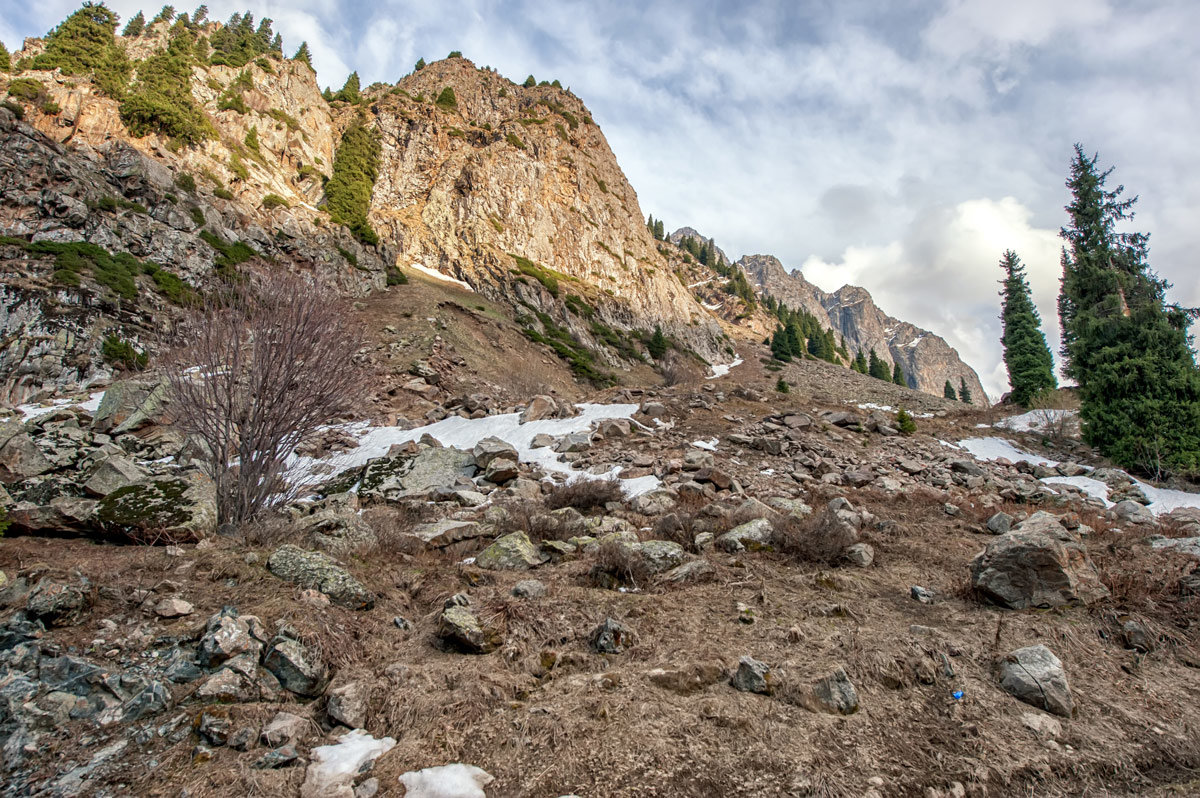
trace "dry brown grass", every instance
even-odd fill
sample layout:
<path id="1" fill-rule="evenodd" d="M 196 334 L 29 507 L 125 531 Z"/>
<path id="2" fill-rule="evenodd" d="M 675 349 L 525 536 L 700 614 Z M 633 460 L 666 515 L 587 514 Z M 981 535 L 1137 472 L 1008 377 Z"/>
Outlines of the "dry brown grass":
<path id="1" fill-rule="evenodd" d="M 773 546 L 792 563 L 835 565 L 841 561 L 847 547 L 859 541 L 858 537 L 849 529 L 841 525 L 821 525 L 820 514 L 801 519 L 790 515 L 778 519 L 774 525 Z"/>
<path id="2" fill-rule="evenodd" d="M 594 586 L 611 588 L 619 586 L 639 588 L 649 585 L 651 576 L 642 558 L 628 547 L 617 541 L 609 540 L 599 546 L 591 569 L 588 575 L 589 580 Z"/>
<path id="3" fill-rule="evenodd" d="M 573 482 L 556 486 L 545 496 L 544 505 L 549 511 L 570 507 L 585 513 L 601 510 L 610 502 L 623 502 L 624 496 L 620 483 L 614 479 L 599 480 L 585 479 L 578 479 Z"/>

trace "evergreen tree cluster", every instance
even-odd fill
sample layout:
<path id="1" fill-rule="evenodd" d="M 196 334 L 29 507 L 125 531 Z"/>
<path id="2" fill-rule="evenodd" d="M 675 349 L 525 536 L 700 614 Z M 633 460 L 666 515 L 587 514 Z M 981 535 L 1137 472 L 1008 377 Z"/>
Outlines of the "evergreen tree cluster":
<path id="1" fill-rule="evenodd" d="M 369 224 L 368 215 L 373 187 L 378 175 L 381 151 L 378 133 L 366 127 L 360 117 L 346 129 L 336 152 L 331 176 L 325 188 L 327 209 L 333 222 L 346 225 L 356 237 L 365 243 L 375 246 L 378 242 L 378 236 Z"/>
<path id="2" fill-rule="evenodd" d="M 1002 283 L 1002 342 L 1004 360 L 1009 376 L 1012 401 L 1027 408 L 1032 399 L 1058 387 L 1053 372 L 1053 360 L 1040 325 L 1040 318 L 1031 296 L 1023 265 L 1015 252 L 1007 250 L 999 263 L 1006 276 Z"/>
<path id="3" fill-rule="evenodd" d="M 723 290 L 727 293 L 739 297 L 750 308 L 757 306 L 757 299 L 743 271 L 735 265 L 727 263 L 717 251 L 712 240 L 702 242 L 691 236 L 686 236 L 680 240 L 678 246 L 687 252 L 701 264 L 709 267 L 728 280 Z"/>
<path id="4" fill-rule="evenodd" d="M 248 11 L 243 14 L 234 13 L 222 27 L 211 35 L 209 43 L 213 51 L 209 60 L 211 64 L 241 67 L 262 56 L 275 56 L 282 57 L 282 38 L 273 32 L 271 19 L 263 18 L 256 27 L 253 15 Z"/>
<path id="5" fill-rule="evenodd" d="M 131 71 L 131 64 L 123 48 L 116 43 L 115 34 L 118 22 L 117 14 L 103 5 L 88 2 L 68 17 L 47 35 L 45 50 L 33 59 L 33 68 L 39 70 L 60 69 L 64 75 L 75 76 L 92 75 L 97 86 L 108 96 L 119 99 L 124 95 Z"/>
<path id="6" fill-rule="evenodd" d="M 958 401 L 958 395 L 951 381 L 947 379 L 944 385 L 944 398 L 954 401 Z"/>
<path id="7" fill-rule="evenodd" d="M 647 228 L 656 241 L 665 241 L 665 227 L 662 220 L 655 220 L 651 214 L 647 222 Z"/>
<path id="8" fill-rule="evenodd" d="M 892 370 L 888 368 L 885 361 L 878 357 L 874 349 L 871 349 L 869 355 L 868 375 L 878 379 L 890 382 L 892 381 Z"/>
<path id="9" fill-rule="evenodd" d="M 779 325 L 772 337 L 770 343 L 773 356 L 780 361 L 789 362 L 794 358 L 809 356 L 831 362 L 837 362 L 837 353 L 833 331 L 824 329 L 816 317 L 802 309 L 794 310 L 768 296 L 764 306 L 779 320 Z"/>
<path id="10" fill-rule="evenodd" d="M 1167 284 L 1148 267 L 1148 234 L 1117 232 L 1118 223 L 1131 219 L 1136 198 L 1122 199 L 1123 185 L 1111 190 L 1105 186 L 1111 171 L 1097 169 L 1098 156 L 1087 157 L 1077 144 L 1066 184 L 1073 197 L 1067 209 L 1070 224 L 1059 232 L 1065 243 L 1062 254 L 1063 273 L 1059 301 L 1064 372 L 1078 382 L 1083 438 L 1117 463 L 1156 477 L 1168 474 L 1200 476 L 1200 376 L 1191 349 L 1189 327 L 1197 312 L 1166 301 Z"/>
<path id="11" fill-rule="evenodd" d="M 194 145 L 216 135 L 216 130 L 194 99 L 191 92 L 192 68 L 199 58 L 196 51 L 197 38 L 193 30 L 182 19 L 171 26 L 167 49 L 156 52 L 137 64 L 136 79 L 119 108 L 120 118 L 135 137 L 157 132 L 185 145 Z"/>

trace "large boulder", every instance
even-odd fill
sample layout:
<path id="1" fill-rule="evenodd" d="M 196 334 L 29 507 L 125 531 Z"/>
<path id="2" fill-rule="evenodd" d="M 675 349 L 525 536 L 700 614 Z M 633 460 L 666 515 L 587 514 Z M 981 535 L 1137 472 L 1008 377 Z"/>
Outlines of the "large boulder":
<path id="1" fill-rule="evenodd" d="M 1062 717 L 1071 717 L 1073 713 L 1073 700 L 1061 661 L 1044 645 L 1036 645 L 1019 649 L 1008 654 L 999 664 L 1001 687 L 1022 701 Z"/>
<path id="2" fill-rule="evenodd" d="M 764 517 L 739 525 L 716 539 L 716 546 L 723 551 L 732 552 L 747 550 L 755 551 L 771 547 L 775 532 L 771 521 Z"/>
<path id="3" fill-rule="evenodd" d="M 328 555 L 317 552 L 306 551 L 294 545 L 286 544 L 277 549 L 268 559 L 267 566 L 271 573 L 284 580 L 306 588 L 315 589 L 327 595 L 333 603 L 353 609 L 369 609 L 374 606 L 375 598 L 359 581 Z"/>
<path id="4" fill-rule="evenodd" d="M 480 440 L 474 447 L 472 451 L 476 466 L 481 469 L 487 469 L 495 460 L 506 460 L 514 462 L 518 460 L 518 453 L 515 447 L 502 439 L 493 436 Z"/>
<path id="5" fill-rule="evenodd" d="M 475 457 L 471 452 L 449 447 L 425 449 L 413 457 L 402 456 L 378 458 L 369 462 L 363 472 L 359 493 L 361 497 L 389 501 L 430 498 L 440 489 L 453 487 L 462 478 L 471 478 L 475 472 Z"/>
<path id="6" fill-rule="evenodd" d="M 178 541 L 204 538 L 215 531 L 217 519 L 216 499 L 213 483 L 197 473 L 184 477 L 154 478 L 121 487 L 103 497 L 96 508 L 95 519 L 97 525 L 104 533 L 125 536 L 140 536 L 146 533 L 153 533 L 165 539 Z"/>
<path id="7" fill-rule="evenodd" d="M 263 659 L 263 666 L 275 676 L 283 688 L 299 696 L 311 698 L 321 696 L 330 679 L 328 669 L 317 653 L 294 638 L 280 635 L 276 637 L 271 643 Z"/>
<path id="8" fill-rule="evenodd" d="M 66 534 L 86 534 L 93 529 L 93 518 L 98 501 L 68 496 L 57 496 L 44 506 L 25 501 L 19 502 L 8 510 L 8 517 L 15 528 L 26 533 L 51 536 Z"/>
<path id="9" fill-rule="evenodd" d="M 525 532 L 519 531 L 500 537 L 476 556 L 475 565 L 486 570 L 527 570 L 546 562 L 548 556 L 540 551 L 530 540 Z"/>
<path id="10" fill-rule="evenodd" d="M 0 483 L 11 484 L 45 473 L 53 469 L 54 465 L 43 453 L 27 433 L 19 433 L 9 438 L 0 449 Z"/>
<path id="11" fill-rule="evenodd" d="M 471 611 L 465 607 L 457 605 L 451 605 L 444 610 L 440 618 L 437 635 L 444 643 L 462 652 L 474 654 L 485 654 L 495 650 L 503 642 L 499 631 L 489 627 L 485 627 Z"/>
<path id="12" fill-rule="evenodd" d="M 1014 609 L 1060 606 L 1075 603 L 1092 603 L 1109 595 L 1087 553 L 1085 547 L 1051 514 L 1038 512 L 1005 534 L 997 536 L 970 564 L 971 585 L 990 600 L 1002 606 Z"/>
<path id="13" fill-rule="evenodd" d="M 143 480 L 147 476 L 147 472 L 128 458 L 118 455 L 114 455 L 101 460 L 91 471 L 83 484 L 84 491 L 93 497 L 102 498 L 115 491 Z"/>
<path id="14" fill-rule="evenodd" d="M 264 627 L 256 616 L 240 615 L 233 607 L 227 607 L 209 618 L 197 649 L 197 660 L 202 667 L 210 668 L 218 666 L 240 655 L 249 654 L 256 661 L 267 638 Z"/>
<path id="15" fill-rule="evenodd" d="M 128 380 L 114 383 L 107 389 L 93 417 L 92 426 L 97 432 L 119 434 L 133 431 L 150 424 L 165 421 L 164 412 L 167 404 L 168 386 L 165 382 L 152 382 Z"/>

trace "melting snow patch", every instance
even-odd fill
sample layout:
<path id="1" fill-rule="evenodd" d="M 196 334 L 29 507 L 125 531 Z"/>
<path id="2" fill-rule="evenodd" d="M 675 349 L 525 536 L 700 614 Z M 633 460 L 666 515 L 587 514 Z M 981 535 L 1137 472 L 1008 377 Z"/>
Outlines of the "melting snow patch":
<path id="1" fill-rule="evenodd" d="M 731 368 L 741 364 L 744 361 L 740 357 L 728 364 L 720 364 L 712 365 L 711 367 L 713 374 L 706 379 L 716 379 L 727 375 Z"/>
<path id="2" fill-rule="evenodd" d="M 910 342 L 904 345 L 907 348 L 915 348 L 927 335 L 921 335 L 916 338 Z"/>
<path id="3" fill-rule="evenodd" d="M 713 311 L 720 309 L 724 304 L 719 302 L 711 305 L 705 302 L 701 302 L 702 306 L 707 309 Z"/>
<path id="4" fill-rule="evenodd" d="M 989 437 L 987 438 L 975 438 L 960 440 L 955 446 L 966 451 L 978 460 L 987 461 L 1006 459 L 1012 462 L 1026 461 L 1035 464 L 1045 465 L 1050 467 L 1057 466 L 1059 462 L 1026 452 L 1017 447 L 1014 442 L 1006 439 Z"/>
<path id="5" fill-rule="evenodd" d="M 408 772 L 401 775 L 398 780 L 406 787 L 406 798 L 487 798 L 482 788 L 493 781 L 494 777 L 476 766 L 457 763 Z"/>
<path id="6" fill-rule="evenodd" d="M 874 404 L 876 403 L 861 403 L 857 404 L 857 408 L 865 410 L 877 410 L 889 412 L 894 412 L 893 406 Z"/>
<path id="7" fill-rule="evenodd" d="M 714 452 L 717 450 L 718 439 L 714 437 L 710 439 L 693 441 L 691 445 L 696 448 Z"/>
<path id="8" fill-rule="evenodd" d="M 1062 476 L 1043 477 L 1042 482 L 1048 484 L 1072 485 L 1080 489 L 1087 495 L 1101 499 L 1107 508 L 1113 506 L 1113 502 L 1108 500 L 1109 489 L 1108 485 L 1101 481 L 1089 477 L 1081 476 L 1070 477 Z"/>
<path id="9" fill-rule="evenodd" d="M 1034 431 L 1058 424 L 1067 419 L 1077 415 L 1077 410 L 1068 410 L 1047 409 L 1043 410 L 1036 410 L 1003 419 L 996 423 L 994 427 L 1017 431 Z"/>
<path id="10" fill-rule="evenodd" d="M 638 408 L 637 404 L 589 404 L 577 405 L 580 415 L 563 419 L 547 419 L 520 423 L 518 413 L 502 414 L 469 420 L 456 415 L 432 424 L 407 430 L 396 427 L 373 427 L 363 421 L 343 428 L 359 439 L 357 448 L 322 460 L 305 457 L 293 457 L 289 464 L 290 478 L 307 482 L 323 481 L 351 468 L 363 465 L 369 460 L 386 455 L 391 446 L 417 440 L 427 433 L 445 446 L 469 451 L 482 439 L 495 436 L 516 448 L 521 461 L 538 464 L 544 471 L 565 474 L 569 483 L 578 479 L 613 479 L 621 470 L 616 467 L 601 475 L 591 475 L 571 469 L 551 447 L 531 448 L 534 437 L 543 433 L 555 437 L 589 430 L 594 423 L 608 419 L 631 418 Z M 633 497 L 654 489 L 660 484 L 653 476 L 621 481 L 626 496 Z"/>
<path id="11" fill-rule="evenodd" d="M 438 280 L 456 285 L 470 292 L 474 292 L 474 289 L 467 283 L 461 280 L 446 275 L 435 269 L 426 266 L 420 263 L 411 263 L 410 267 L 428 276 Z"/>
<path id="12" fill-rule="evenodd" d="M 1146 497 L 1151 502 L 1148 507 L 1154 515 L 1168 514 L 1174 510 L 1189 507 L 1200 508 L 1200 494 L 1190 493 L 1182 491 L 1155 487 L 1133 478 L 1134 483 L 1141 489 Z"/>
<path id="13" fill-rule="evenodd" d="M 22 423 L 40 417 L 64 408 L 78 408 L 90 413 L 94 413 L 98 409 L 105 391 L 100 391 L 90 395 L 86 401 L 78 401 L 71 399 L 55 399 L 48 405 L 31 404 L 19 405 L 14 409 L 22 415 Z"/>
<path id="14" fill-rule="evenodd" d="M 342 735 L 336 744 L 314 748 L 311 753 L 311 759 L 301 791 L 302 796 L 336 796 L 344 793 L 351 794 L 350 789 L 351 782 L 364 766 L 393 748 L 397 742 L 388 736 L 377 740 L 365 731 L 358 729 Z"/>

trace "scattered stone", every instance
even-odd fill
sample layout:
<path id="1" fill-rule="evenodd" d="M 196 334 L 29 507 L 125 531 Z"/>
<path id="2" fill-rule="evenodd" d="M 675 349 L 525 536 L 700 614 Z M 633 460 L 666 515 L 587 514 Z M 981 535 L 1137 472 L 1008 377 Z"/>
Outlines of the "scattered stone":
<path id="1" fill-rule="evenodd" d="M 304 718 L 288 712 L 278 712 L 261 732 L 261 740 L 265 745 L 278 746 L 301 739 L 310 726 L 310 722 Z"/>
<path id="2" fill-rule="evenodd" d="M 843 555 L 847 562 L 857 566 L 865 568 L 872 565 L 874 558 L 874 549 L 870 544 L 864 543 L 855 543 L 848 547 L 845 551 Z"/>
<path id="3" fill-rule="evenodd" d="M 300 696 L 312 698 L 321 695 L 327 685 L 329 676 L 328 669 L 318 655 L 298 641 L 289 637 L 277 636 L 272 642 L 263 659 L 263 666 L 278 679 L 281 686 L 285 689 Z"/>
<path id="4" fill-rule="evenodd" d="M 681 545 L 672 541 L 660 540 L 648 540 L 634 545 L 649 573 L 656 574 L 670 570 L 682 564 L 687 558 L 686 552 Z"/>
<path id="5" fill-rule="evenodd" d="M 495 460 L 505 460 L 514 463 L 518 461 L 518 452 L 514 446 L 496 437 L 489 437 L 481 440 L 474 447 L 472 451 L 476 466 L 481 469 L 487 469 Z"/>
<path id="6" fill-rule="evenodd" d="M 186 601 L 175 597 L 170 597 L 162 599 L 155 607 L 154 612 L 158 617 L 166 619 L 172 619 L 186 616 L 191 614 L 194 610 L 193 605 Z"/>
<path id="7" fill-rule="evenodd" d="M 748 656 L 742 656 L 739 661 L 739 665 L 730 682 L 733 687 L 740 691 L 771 695 L 774 691 L 773 679 L 769 666 Z"/>
<path id="8" fill-rule="evenodd" d="M 1002 688 L 1024 702 L 1057 715 L 1070 718 L 1073 713 L 1073 702 L 1066 676 L 1060 660 L 1045 646 L 1040 644 L 1019 649 L 1008 654 L 1000 663 L 1000 682 Z"/>
<path id="9" fill-rule="evenodd" d="M 604 622 L 594 629 L 589 638 L 590 645 L 596 653 L 605 654 L 618 654 L 634 644 L 634 634 L 630 629 L 612 618 L 607 618 Z"/>
<path id="10" fill-rule="evenodd" d="M 910 589 L 910 595 L 913 600 L 923 604 L 933 604 L 936 598 L 936 593 L 928 588 L 914 585 Z"/>
<path id="11" fill-rule="evenodd" d="M 234 657 L 246 653 L 251 654 L 256 660 L 266 640 L 266 633 L 256 616 L 240 616 L 234 608 L 226 607 L 209 619 L 197 650 L 197 660 L 202 667 L 209 668 L 219 665 Z"/>
<path id="12" fill-rule="evenodd" d="M 856 690 L 843 667 L 838 667 L 835 671 L 814 683 L 812 687 L 812 695 L 817 709 L 830 714 L 847 715 L 853 714 L 859 710 L 859 700 Z"/>
<path id="13" fill-rule="evenodd" d="M 988 519 L 986 526 L 989 532 L 998 535 L 1006 534 L 1011 530 L 1014 520 L 1012 516 L 1004 512 L 997 512 Z"/>
<path id="14" fill-rule="evenodd" d="M 1107 511 L 1108 516 L 1120 522 L 1142 525 L 1149 525 L 1155 523 L 1155 518 L 1152 512 L 1140 502 L 1126 499 L 1118 502 Z"/>
<path id="15" fill-rule="evenodd" d="M 64 582 L 48 577 L 43 577 L 28 595 L 25 605 L 26 614 L 51 626 L 66 626 L 78 623 L 92 606 L 91 587 L 85 583 Z"/>
<path id="16" fill-rule="evenodd" d="M 629 503 L 634 512 L 648 516 L 657 517 L 671 512 L 675 509 L 678 496 L 674 492 L 663 489 L 659 489 L 640 494 Z"/>
<path id="17" fill-rule="evenodd" d="M 518 531 L 499 538 L 475 557 L 475 566 L 487 570 L 528 570 L 544 563 L 550 558 L 540 551 L 530 540 L 526 532 Z"/>
<path id="18" fill-rule="evenodd" d="M 511 592 L 514 597 L 529 599 L 540 598 L 546 595 L 547 590 L 545 584 L 538 580 L 522 580 L 516 583 Z"/>
<path id="19" fill-rule="evenodd" d="M 299 760 L 299 754 L 294 744 L 288 744 L 268 752 L 250 765 L 255 769 L 279 769 L 297 764 Z"/>
<path id="20" fill-rule="evenodd" d="M 268 559 L 267 567 L 275 576 L 298 585 L 319 590 L 340 606 L 353 609 L 366 610 L 374 606 L 375 598 L 363 585 L 327 554 L 306 551 L 289 543 L 277 548 Z"/>
<path id="21" fill-rule="evenodd" d="M 364 685 L 358 682 L 350 682 L 329 691 L 326 708 L 326 713 L 331 720 L 353 729 L 364 728 L 366 723 L 368 704 L 368 690 Z"/>
<path id="22" fill-rule="evenodd" d="M 760 518 L 755 520 L 742 524 L 717 538 L 715 542 L 716 547 L 724 551 L 733 552 L 746 550 L 755 551 L 770 548 L 774 534 L 774 528 L 771 522 L 765 518 Z"/>
<path id="23" fill-rule="evenodd" d="M 146 470 L 137 465 L 127 458 L 114 455 L 104 459 L 93 468 L 83 485 L 84 491 L 93 497 L 102 498 L 115 491 L 138 482 L 147 476 Z"/>
<path id="24" fill-rule="evenodd" d="M 210 706 L 202 710 L 194 721 L 194 727 L 198 735 L 208 743 L 214 746 L 224 746 L 229 740 L 232 725 L 228 708 L 218 706 Z"/>
<path id="25" fill-rule="evenodd" d="M 715 573 L 715 569 L 706 559 L 697 558 L 670 570 L 660 576 L 658 581 L 666 583 L 689 583 L 700 582 L 712 577 Z"/>
<path id="26" fill-rule="evenodd" d="M 451 646 L 465 653 L 474 654 L 486 654 L 498 648 L 502 641 L 500 633 L 494 629 L 483 627 L 473 613 L 464 607 L 452 606 L 445 609 L 440 616 L 438 637 Z"/>
<path id="27" fill-rule="evenodd" d="M 1029 712 L 1021 715 L 1022 724 L 1035 733 L 1040 739 L 1056 739 L 1062 735 L 1063 731 L 1061 722 L 1049 715 Z"/>
<path id="28" fill-rule="evenodd" d="M 1156 638 L 1145 625 L 1139 621 L 1130 619 L 1122 625 L 1122 634 L 1126 647 L 1142 653 L 1152 652 L 1156 647 Z"/>
<path id="29" fill-rule="evenodd" d="M 680 695 L 689 695 L 703 690 L 728 678 L 728 672 L 718 663 L 697 663 L 685 667 L 673 669 L 655 669 L 647 673 L 647 679 L 654 685 Z"/>

